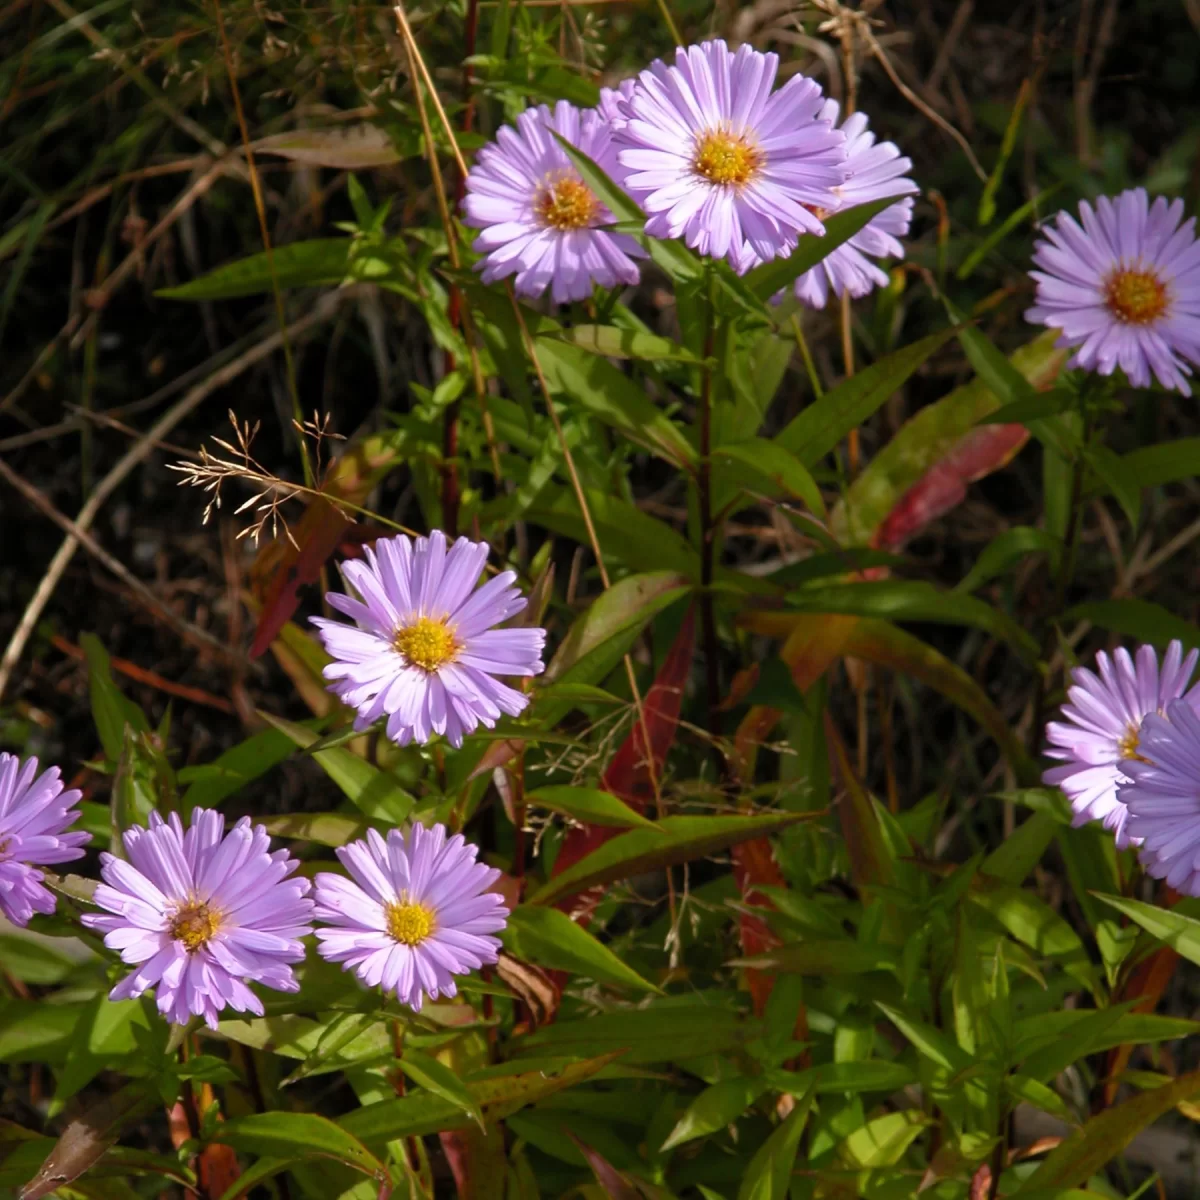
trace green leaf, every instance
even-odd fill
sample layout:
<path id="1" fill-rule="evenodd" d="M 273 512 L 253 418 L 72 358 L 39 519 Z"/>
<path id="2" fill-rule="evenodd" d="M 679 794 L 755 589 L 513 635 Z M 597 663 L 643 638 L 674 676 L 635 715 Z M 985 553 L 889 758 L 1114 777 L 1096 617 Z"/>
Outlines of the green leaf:
<path id="1" fill-rule="evenodd" d="M 275 275 L 279 288 L 338 285 L 347 276 L 353 240 L 349 238 L 317 239 L 278 246 L 272 250 Z M 272 292 L 273 287 L 268 255 L 262 252 L 228 264 L 180 286 L 157 290 L 154 294 L 161 298 L 196 301 L 228 299 Z"/>
<path id="2" fill-rule="evenodd" d="M 82 634 L 80 644 L 87 656 L 92 713 L 106 758 L 115 763 L 121 758 L 125 745 L 125 729 L 128 724 L 137 733 L 149 732 L 150 725 L 140 707 L 125 697 L 117 687 L 112 676 L 107 652 L 99 640 L 92 634 Z"/>
<path id="3" fill-rule="evenodd" d="M 536 343 L 538 358 L 551 392 L 566 394 L 588 412 L 676 465 L 688 467 L 695 464 L 696 456 L 690 442 L 671 420 L 649 398 L 642 387 L 603 358 L 564 341 L 542 337 Z"/>
<path id="4" fill-rule="evenodd" d="M 296 743 L 282 731 L 267 728 L 221 754 L 214 762 L 182 768 L 178 775 L 179 782 L 190 785 L 182 798 L 186 813 L 197 807 L 215 807 L 223 800 L 266 773 L 293 753 Z"/>
<path id="5" fill-rule="evenodd" d="M 985 858 L 980 867 L 980 873 L 1014 885 L 1022 883 L 1040 860 L 1058 829 L 1059 823 L 1049 813 L 1037 812 L 1019 826 L 1016 830 Z"/>
<path id="6" fill-rule="evenodd" d="M 1103 444 L 1093 444 L 1082 447 L 1083 457 L 1095 474 L 1104 483 L 1106 490 L 1113 494 L 1132 526 L 1136 529 L 1140 518 L 1141 490 L 1136 478 L 1132 476 L 1124 459 Z"/>
<path id="7" fill-rule="evenodd" d="M 381 1180 L 387 1178 L 386 1168 L 358 1139 L 333 1121 L 315 1114 L 279 1111 L 270 1111 L 235 1118 L 215 1125 L 210 1139 L 256 1156 L 297 1160 L 328 1157 Z"/>
<path id="8" fill-rule="evenodd" d="M 762 1022 L 746 1020 L 741 1015 L 699 996 L 684 1005 L 674 998 L 669 1002 L 654 1000 L 642 1007 L 615 1010 L 575 1020 L 561 1020 L 509 1043 L 511 1052 L 518 1057 L 536 1055 L 572 1056 L 605 1051 L 622 1054 L 622 1067 L 693 1060 L 700 1055 L 724 1054 L 741 1048 L 762 1033 Z"/>
<path id="9" fill-rule="evenodd" d="M 637 572 L 671 571 L 698 581 L 700 570 L 699 555 L 687 540 L 664 522 L 648 515 L 619 497 L 595 490 L 585 490 L 585 495 L 603 554 L 611 569 L 614 563 L 622 563 Z M 546 490 L 526 514 L 529 521 L 585 545 L 589 542 L 588 532 L 573 491 L 566 488 Z"/>
<path id="10" fill-rule="evenodd" d="M 898 948 L 863 944 L 847 940 L 815 939 L 776 947 L 758 955 L 733 960 L 727 965 L 818 976 L 852 975 L 897 969 L 900 957 Z"/>
<path id="11" fill-rule="evenodd" d="M 624 328 L 613 325 L 581 324 L 565 329 L 552 337 L 548 336 L 540 340 L 544 342 L 558 339 L 572 344 L 590 353 L 608 358 L 629 359 L 647 361 L 682 361 L 694 363 L 698 361 L 688 349 L 673 340 L 640 329 Z"/>
<path id="12" fill-rule="evenodd" d="M 345 748 L 337 747 L 315 752 L 312 756 L 353 803 L 369 817 L 399 824 L 408 819 L 416 800 L 390 776 Z M 260 710 L 264 720 L 288 736 L 298 747 L 307 748 L 319 739 L 311 729 Z"/>
<path id="13" fill-rule="evenodd" d="M 768 836 L 802 820 L 813 819 L 815 813 L 780 813 L 760 816 L 672 816 L 658 821 L 656 831 L 638 830 L 614 837 L 535 891 L 527 902 L 545 906 L 589 888 L 614 882 L 646 871 L 659 869 L 711 855 L 751 839 Z"/>
<path id="14" fill-rule="evenodd" d="M 471 1117 L 482 1130 L 486 1127 L 478 1104 L 460 1077 L 446 1065 L 431 1055 L 406 1046 L 398 1061 L 403 1072 L 416 1083 L 432 1094 L 453 1104 Z"/>
<path id="15" fill-rule="evenodd" d="M 540 788 L 526 794 L 525 799 L 526 804 L 563 813 L 583 823 L 606 826 L 659 828 L 656 824 L 635 810 L 611 793 L 597 789 L 562 785 Z"/>
<path id="16" fill-rule="evenodd" d="M 1026 1196 L 1043 1189 L 1076 1187 L 1085 1183 L 1107 1163 L 1123 1151 L 1139 1132 L 1170 1111 L 1179 1103 L 1200 1093 L 1200 1070 L 1181 1076 L 1164 1087 L 1136 1095 L 1092 1118 L 1052 1151 L 1012 1195 Z"/>
<path id="17" fill-rule="evenodd" d="M 1064 185 L 1061 181 L 1045 189 L 1016 209 L 994 230 L 975 247 L 962 263 L 957 272 L 957 278 L 961 281 L 967 279 L 988 254 L 1009 234 L 1030 217 L 1035 217 L 1044 203 Z"/>
<path id="18" fill-rule="evenodd" d="M 660 1147 L 660 1152 L 666 1152 L 677 1146 L 721 1129 L 732 1123 L 750 1107 L 767 1088 L 769 1082 L 763 1077 L 749 1078 L 740 1076 L 713 1084 L 705 1089 L 694 1099 Z"/>
<path id="19" fill-rule="evenodd" d="M 378 1144 L 404 1137 L 417 1137 L 465 1126 L 473 1120 L 458 1105 L 445 1097 L 419 1093 L 369 1104 L 342 1117 L 340 1123 L 347 1134 L 369 1144 Z M 488 1124 L 494 1124 L 529 1104 L 588 1080 L 615 1060 L 617 1054 L 603 1054 L 564 1066 L 560 1069 L 522 1070 L 518 1064 L 505 1064 L 516 1072 L 466 1081 L 467 1090 Z"/>
<path id="20" fill-rule="evenodd" d="M 1001 533 L 986 546 L 966 576 L 955 586 L 954 591 L 971 594 L 985 583 L 1005 573 L 1012 567 L 1027 560 L 1032 554 L 1045 553 L 1055 560 L 1062 550 L 1062 541 L 1047 531 L 1026 526 L 1016 526 Z"/>
<path id="21" fill-rule="evenodd" d="M 1126 915 L 1149 934 L 1172 948 L 1184 958 L 1193 963 L 1200 964 L 1200 922 L 1173 910 L 1160 908 L 1143 902 L 1107 894 L 1096 894 L 1096 898 Z"/>
<path id="22" fill-rule="evenodd" d="M 256 823 L 262 824 L 270 835 L 311 842 L 336 848 L 365 836 L 368 822 L 336 813 L 296 813 L 256 818 Z"/>
<path id="23" fill-rule="evenodd" d="M 874 1118 L 847 1136 L 839 1147 L 839 1155 L 849 1166 L 860 1168 L 874 1168 L 893 1165 L 899 1162 L 907 1149 L 930 1123 L 930 1119 L 916 1109 L 910 1109 Z"/>
<path id="24" fill-rule="evenodd" d="M 873 1059 L 863 1059 L 852 1061 L 827 1063 L 801 1072 L 772 1071 L 768 1073 L 773 1086 L 798 1096 L 812 1087 L 816 1095 L 835 1094 L 856 1094 L 875 1091 L 894 1092 L 917 1082 L 917 1074 L 905 1063 Z"/>
<path id="25" fill-rule="evenodd" d="M 875 1004 L 918 1050 L 925 1057 L 949 1072 L 964 1071 L 971 1063 L 971 1058 L 957 1045 L 938 1029 L 908 1016 L 896 1008 L 877 1000 Z"/>
<path id="26" fill-rule="evenodd" d="M 943 591 L 924 581 L 880 580 L 840 584 L 825 584 L 789 593 L 786 601 L 793 611 L 816 613 L 843 613 L 858 616 L 973 626 L 1006 641 L 1030 661 L 1035 661 L 1039 652 L 1037 641 L 1004 613 L 981 600 L 955 592 Z"/>
<path id="27" fill-rule="evenodd" d="M 820 237 L 807 234 L 801 236 L 796 250 L 787 258 L 771 260 L 756 267 L 745 276 L 745 282 L 750 291 L 760 300 L 767 301 L 794 282 L 798 277 L 815 266 L 866 226 L 872 218 L 897 202 L 897 197 L 888 197 L 841 211 L 824 219 L 825 235 Z"/>
<path id="28" fill-rule="evenodd" d="M 18 931 L 12 933 L 0 934 L 0 960 L 6 973 L 17 980 L 37 985 L 50 985 L 59 983 L 75 970 L 81 959 L 90 958 L 92 954 L 86 950 L 76 955 L 64 953 L 54 944 L 34 939 L 34 935 Z"/>
<path id="29" fill-rule="evenodd" d="M 751 1159 L 738 1192 L 738 1200 L 788 1200 L 792 1171 L 799 1148 L 799 1143 L 812 1106 L 814 1094 L 810 1092 L 797 1101 L 792 1111 L 772 1133 Z"/>
<path id="30" fill-rule="evenodd" d="M 779 492 L 800 500 L 815 514 L 824 517 L 825 508 L 822 496 L 810 472 L 797 458 L 777 443 L 761 438 L 752 439 L 719 447 L 713 451 L 713 458 L 724 459 L 740 464 L 767 482 L 770 494 Z"/>
<path id="31" fill-rule="evenodd" d="M 1124 473 L 1127 479 L 1138 488 L 1157 487 L 1167 483 L 1193 478 L 1200 474 L 1200 438 L 1181 438 L 1169 442 L 1159 443 L 1133 450 L 1122 458 Z"/>
<path id="32" fill-rule="evenodd" d="M 1200 648 L 1200 628 L 1158 604 L 1140 599 L 1088 601 L 1074 606 L 1064 616 L 1064 622 L 1087 620 L 1103 628 L 1161 647 L 1176 639 L 1182 642 L 1185 649 Z"/>
<path id="33" fill-rule="evenodd" d="M 526 904 L 513 909 L 501 937 L 506 948 L 518 958 L 539 966 L 566 971 L 623 988 L 655 992 L 660 990 L 623 962 L 621 958 L 566 914 L 554 908 L 536 907 Z"/>
<path id="34" fill-rule="evenodd" d="M 807 407 L 775 437 L 774 443 L 793 455 L 805 466 L 811 468 L 841 442 L 848 432 L 860 425 L 883 405 L 923 363 L 954 335 L 955 330 L 950 328 L 926 337 L 870 365 Z"/>

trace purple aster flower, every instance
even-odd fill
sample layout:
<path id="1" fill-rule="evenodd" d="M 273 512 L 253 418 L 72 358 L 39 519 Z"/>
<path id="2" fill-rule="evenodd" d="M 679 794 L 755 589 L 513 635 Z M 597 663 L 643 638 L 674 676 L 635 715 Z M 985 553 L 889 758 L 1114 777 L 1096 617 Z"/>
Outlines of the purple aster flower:
<path id="1" fill-rule="evenodd" d="M 152 812 L 148 828 L 132 827 L 122 835 L 128 862 L 105 853 L 94 902 L 109 914 L 85 914 L 83 924 L 104 933 L 105 944 L 138 968 L 111 990 L 111 1000 L 135 998 L 156 987 L 158 1010 L 171 1022 L 182 1025 L 196 1014 L 215 1030 L 219 1012 L 226 1007 L 263 1015 L 262 1003 L 246 984 L 255 981 L 280 991 L 295 992 L 299 987 L 290 964 L 303 960 L 305 949 L 298 939 L 310 934 L 313 902 L 305 897 L 311 886 L 304 878 L 288 878 L 300 864 L 284 849 L 270 853 L 268 832 L 244 817 L 224 836 L 224 816 L 213 810 L 196 809 L 186 834 L 177 813 L 166 822 Z"/>
<path id="2" fill-rule="evenodd" d="M 81 815 L 71 807 L 82 797 L 79 790 L 64 791 L 58 767 L 49 767 L 37 779 L 38 759 L 32 756 L 22 764 L 16 755 L 0 752 L 0 911 L 15 925 L 26 926 L 35 912 L 50 914 L 56 910 L 56 898 L 42 883 L 44 876 L 39 867 L 77 859 L 85 853 L 81 847 L 91 839 L 87 832 L 65 832 Z"/>
<path id="3" fill-rule="evenodd" d="M 448 838 L 445 826 L 425 827 L 415 822 L 406 833 L 392 828 L 385 840 L 372 829 L 366 838 L 336 850 L 352 878 L 325 873 L 316 876 L 316 917 L 328 925 L 317 928 L 320 954 L 329 961 L 341 963 L 369 987 L 378 987 L 419 1012 L 425 995 L 454 997 L 457 989 L 453 977 L 496 961 L 501 942 L 492 935 L 504 928 L 508 915 L 501 895 L 487 890 L 502 874 L 476 861 L 477 849 L 458 834 Z"/>
<path id="4" fill-rule="evenodd" d="M 635 88 L 623 106 L 628 119 L 616 129 L 619 160 L 628 173 L 623 183 L 648 214 L 646 232 L 656 237 L 680 237 L 700 253 L 727 259 L 737 272 L 745 272 L 758 263 L 792 252 L 798 233 L 824 234 L 824 228 L 815 210 L 836 208 L 835 188 L 846 181 L 844 137 L 823 115 L 823 92 L 813 80 L 797 75 L 772 95 L 779 59 L 743 45 L 733 54 L 722 40 L 678 49 L 673 67 L 657 61 L 638 76 Z"/>
<path id="5" fill-rule="evenodd" d="M 1072 804 L 1075 826 L 1097 819 L 1114 834 L 1119 849 L 1134 844 L 1128 824 L 1128 812 L 1117 791 L 1127 780 L 1127 761 L 1138 755 L 1143 717 L 1163 711 L 1169 703 L 1182 696 L 1191 706 L 1200 708 L 1200 685 L 1185 692 L 1198 659 L 1196 650 L 1184 657 L 1180 641 L 1170 643 L 1160 670 L 1154 647 L 1141 645 L 1134 660 L 1122 647 L 1110 658 L 1104 651 L 1096 654 L 1100 675 L 1081 667 L 1072 672 L 1073 686 L 1068 689 L 1069 703 L 1062 708 L 1063 721 L 1047 724 L 1048 756 L 1065 762 L 1043 773 L 1043 783 L 1061 788 Z"/>
<path id="6" fill-rule="evenodd" d="M 1037 285 L 1036 304 L 1025 312 L 1028 321 L 1062 330 L 1058 344 L 1076 350 L 1069 364 L 1110 376 L 1119 365 L 1134 386 L 1149 386 L 1152 372 L 1163 386 L 1190 395 L 1188 362 L 1200 364 L 1200 243 L 1196 241 L 1194 217 L 1182 223 L 1184 201 L 1157 198 L 1151 207 L 1145 189 L 1139 188 L 1097 200 L 1095 209 L 1084 200 L 1079 207 L 1082 226 L 1064 211 L 1057 214 L 1057 224 L 1042 227 L 1048 241 L 1038 241 L 1033 258 L 1039 269 L 1030 273 Z"/>
<path id="7" fill-rule="evenodd" d="M 555 131 L 614 177 L 619 174 L 610 125 L 595 111 L 582 112 L 565 101 L 558 101 L 552 114 L 545 105 L 521 113 L 516 129 L 501 127 L 495 142 L 483 148 L 467 178 L 463 207 L 466 224 L 482 230 L 472 247 L 486 256 L 479 265 L 487 283 L 515 274 L 515 292 L 534 298 L 549 288 L 556 304 L 590 298 L 594 282 L 605 288 L 638 283 L 639 271 L 631 256 L 644 258 L 644 252 L 630 236 L 610 233 L 598 228 L 616 219 L 581 178 L 550 131 Z"/>
<path id="8" fill-rule="evenodd" d="M 846 166 L 850 173 L 846 182 L 832 189 L 836 198 L 833 208 L 816 212 L 818 217 L 891 196 L 904 197 L 872 218 L 860 231 L 829 254 L 818 265 L 798 277 L 794 285 L 795 296 L 810 308 L 823 309 L 831 292 L 839 297 L 845 292 L 856 299 L 888 283 L 888 276 L 870 259 L 885 257 L 904 258 L 904 248 L 899 239 L 908 234 L 917 184 L 906 176 L 912 164 L 892 142 L 876 142 L 865 115 L 860 112 L 847 117 L 840 127 L 846 138 Z M 836 125 L 840 107 L 836 100 L 826 100 L 820 118 Z"/>
<path id="9" fill-rule="evenodd" d="M 321 618 L 312 619 L 333 662 L 323 671 L 333 693 L 357 711 L 356 727 L 363 730 L 385 715 L 387 736 L 400 745 L 428 742 L 435 733 L 445 735 L 455 748 L 481 724 L 491 729 L 502 714 L 517 715 L 527 706 L 528 697 L 500 682 L 495 676 L 531 676 L 543 671 L 544 630 L 535 628 L 492 628 L 524 609 L 526 602 L 513 586 L 515 572 L 504 571 L 473 592 L 487 559 L 488 545 L 458 538 L 448 550 L 445 535 L 436 530 L 427 538 L 393 537 L 365 549 L 365 561 L 346 561 L 342 567 L 345 580 L 358 596 L 328 594 L 328 604 L 355 620 L 356 626 Z"/>
<path id="10" fill-rule="evenodd" d="M 1186 698 L 1167 703 L 1165 714 L 1150 713 L 1142 725 L 1138 757 L 1122 763 L 1122 770 L 1128 778 L 1119 786 L 1119 797 L 1128 810 L 1127 825 L 1131 838 L 1140 843 L 1139 858 L 1148 873 L 1187 895 L 1200 895 L 1200 716 Z"/>
<path id="11" fill-rule="evenodd" d="M 604 121 L 615 128 L 628 119 L 627 102 L 631 99 L 636 87 L 636 79 L 628 78 L 621 81 L 616 88 L 602 87 L 596 110 Z"/>

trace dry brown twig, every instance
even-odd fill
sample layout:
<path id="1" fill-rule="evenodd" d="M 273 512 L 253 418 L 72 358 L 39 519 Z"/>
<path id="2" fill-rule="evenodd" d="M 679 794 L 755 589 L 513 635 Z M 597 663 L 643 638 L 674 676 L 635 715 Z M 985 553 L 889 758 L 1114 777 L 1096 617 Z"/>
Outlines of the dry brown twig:
<path id="1" fill-rule="evenodd" d="M 948 134 L 962 149 L 976 175 L 985 183 L 988 178 L 966 138 L 955 126 L 938 113 L 902 80 L 872 28 L 881 23 L 871 15 L 883 0 L 865 0 L 862 9 L 849 8 L 836 0 L 807 0 L 813 7 L 828 16 L 819 26 L 817 31 L 835 36 L 842 45 L 846 111 L 853 111 L 856 95 L 854 60 L 859 41 L 880 64 L 897 90 L 928 119 Z"/>
<path id="2" fill-rule="evenodd" d="M 175 426 L 209 396 L 278 349 L 283 335 L 276 331 L 192 388 L 159 419 L 146 435 L 129 449 L 95 488 L 73 522 L 75 529 L 64 539 L 29 602 L 0 660 L 0 692 L 2 696 L 34 628 L 80 544 L 79 532 L 88 530 L 111 495 L 124 480 L 152 451 L 156 443 L 164 439 Z M 321 298 L 312 311 L 288 326 L 288 334 L 294 338 L 329 319 L 352 293 L 354 289 L 340 289 Z"/>

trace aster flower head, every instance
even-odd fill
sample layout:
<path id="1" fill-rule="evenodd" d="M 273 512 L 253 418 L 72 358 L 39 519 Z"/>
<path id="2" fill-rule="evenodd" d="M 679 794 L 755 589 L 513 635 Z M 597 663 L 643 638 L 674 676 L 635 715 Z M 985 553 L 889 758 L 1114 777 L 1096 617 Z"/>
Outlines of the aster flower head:
<path id="1" fill-rule="evenodd" d="M 176 813 L 166 821 L 152 812 L 147 828 L 133 826 L 122 835 L 127 861 L 108 854 L 102 855 L 102 883 L 97 886 L 93 901 L 107 912 L 83 916 L 85 926 L 103 932 L 105 944 L 137 968 L 110 991 L 111 1000 L 134 999 L 153 986 L 160 1014 L 175 1024 L 185 1024 L 191 1016 L 200 1016 L 215 1030 L 219 1014 L 225 1007 L 263 1015 L 263 1003 L 246 984 L 256 982 L 279 991 L 298 991 L 291 964 L 302 961 L 305 951 L 299 939 L 312 932 L 308 880 L 290 877 L 299 865 L 284 848 L 271 853 L 266 829 L 244 817 L 225 835 L 223 815 L 213 810 L 196 809 L 186 833 Z"/>
<path id="2" fill-rule="evenodd" d="M 516 128 L 501 127 L 494 142 L 483 148 L 467 178 L 463 207 L 466 224 L 482 231 L 472 247 L 485 256 L 479 265 L 484 283 L 515 275 L 514 290 L 519 294 L 537 298 L 549 287 L 556 304 L 590 298 L 594 283 L 606 288 L 639 282 L 639 270 L 633 259 L 645 255 L 632 237 L 606 232 L 600 228 L 616 219 L 581 178 L 552 133 L 556 132 L 614 177 L 620 175 L 609 125 L 596 110 L 582 111 L 561 100 L 552 111 L 544 105 L 526 110 L 518 117 Z"/>
<path id="3" fill-rule="evenodd" d="M 649 216 L 645 232 L 658 237 L 682 238 L 699 253 L 727 259 L 738 273 L 794 249 L 798 233 L 824 234 L 817 210 L 837 207 L 834 189 L 846 181 L 844 137 L 823 114 L 823 94 L 815 81 L 798 75 L 772 93 L 779 62 L 777 55 L 760 53 L 745 44 L 733 53 L 721 39 L 677 49 L 674 66 L 657 61 L 640 74 L 623 108 L 627 118 L 616 130 L 621 165 L 627 172 L 623 183 Z"/>
<path id="4" fill-rule="evenodd" d="M 623 80 L 614 88 L 600 87 L 599 100 L 596 110 L 602 119 L 612 127 L 618 126 L 628 119 L 627 102 L 631 99 L 636 88 L 636 79 L 631 77 Z"/>
<path id="5" fill-rule="evenodd" d="M 1121 764 L 1127 778 L 1119 787 L 1119 798 L 1128 811 L 1127 825 L 1131 838 L 1140 843 L 1139 858 L 1148 873 L 1189 896 L 1200 895 L 1200 716 L 1186 699 L 1169 702 L 1164 714 L 1149 713 L 1142 726 L 1138 757 Z"/>
<path id="6" fill-rule="evenodd" d="M 473 592 L 487 559 L 488 545 L 459 538 L 448 548 L 444 533 L 436 530 L 427 538 L 392 537 L 365 549 L 365 560 L 344 562 L 343 577 L 357 595 L 328 594 L 329 605 L 353 619 L 354 625 L 322 618 L 312 619 L 333 662 L 323 670 L 331 691 L 357 712 L 356 727 L 363 730 L 385 715 L 387 736 L 400 745 L 428 742 L 435 733 L 443 735 L 456 747 L 481 724 L 491 729 L 502 714 L 516 716 L 526 707 L 529 697 L 500 682 L 495 676 L 531 676 L 543 671 L 544 630 L 533 628 L 493 628 L 525 608 L 526 602 L 514 588 L 515 572 L 505 570 Z"/>
<path id="7" fill-rule="evenodd" d="M 846 182 L 833 188 L 835 202 L 832 208 L 815 214 L 822 218 L 835 212 L 896 195 L 897 202 L 876 215 L 858 232 L 794 281 L 795 296 L 806 306 L 823 309 L 831 293 L 840 297 L 844 292 L 857 299 L 888 283 L 888 275 L 872 260 L 885 257 L 904 258 L 904 248 L 899 239 L 908 235 L 917 185 L 908 175 L 912 164 L 892 142 L 878 142 L 868 127 L 868 117 L 860 112 L 849 115 L 839 127 L 845 136 L 846 166 L 850 174 Z M 830 99 L 821 107 L 821 118 L 836 126 L 839 113 L 838 101 Z"/>
<path id="8" fill-rule="evenodd" d="M 65 832 L 81 815 L 71 807 L 82 797 L 79 790 L 63 790 L 59 767 L 49 767 L 38 777 L 38 759 L 32 756 L 23 762 L 13 754 L 0 753 L 0 912 L 16 925 L 26 926 L 35 912 L 51 915 L 56 909 L 56 898 L 43 884 L 44 874 L 39 868 L 80 858 L 91 835 L 85 832 Z"/>
<path id="9" fill-rule="evenodd" d="M 1064 720 L 1047 724 L 1048 756 L 1064 763 L 1045 772 L 1043 782 L 1061 788 L 1071 802 L 1077 826 L 1096 819 L 1113 832 L 1119 849 L 1135 844 L 1119 789 L 1127 780 L 1128 761 L 1138 755 L 1143 721 L 1147 714 L 1162 713 L 1171 702 L 1181 697 L 1191 706 L 1200 710 L 1200 686 L 1186 691 L 1197 661 L 1197 651 L 1183 655 L 1181 642 L 1172 641 L 1160 666 L 1153 646 L 1141 645 L 1133 659 L 1122 647 L 1111 658 L 1103 651 L 1097 654 L 1098 675 L 1085 668 L 1074 669 L 1067 703 L 1060 712 Z"/>
<path id="10" fill-rule="evenodd" d="M 1196 239 L 1194 217 L 1182 222 L 1184 201 L 1158 197 L 1151 206 L 1145 189 L 1139 188 L 1079 205 L 1080 223 L 1064 211 L 1042 228 L 1047 240 L 1037 242 L 1033 258 L 1038 269 L 1030 272 L 1037 285 L 1036 304 L 1025 312 L 1028 321 L 1061 330 L 1058 345 L 1075 349 L 1069 365 L 1110 376 L 1119 366 L 1134 386 L 1149 386 L 1152 374 L 1165 387 L 1190 396 L 1190 364 L 1200 363 L 1200 244 Z"/>
<path id="11" fill-rule="evenodd" d="M 418 1012 L 425 997 L 456 996 L 455 977 L 496 961 L 501 943 L 494 935 L 506 925 L 507 913 L 501 895 L 487 890 L 501 873 L 476 861 L 477 848 L 458 834 L 448 837 L 444 825 L 426 828 L 416 822 L 406 831 L 391 829 L 386 839 L 371 829 L 366 838 L 336 850 L 351 878 L 325 873 L 316 876 L 317 919 L 327 924 L 317 927 L 320 955 L 353 971 L 367 987 L 378 987 Z"/>

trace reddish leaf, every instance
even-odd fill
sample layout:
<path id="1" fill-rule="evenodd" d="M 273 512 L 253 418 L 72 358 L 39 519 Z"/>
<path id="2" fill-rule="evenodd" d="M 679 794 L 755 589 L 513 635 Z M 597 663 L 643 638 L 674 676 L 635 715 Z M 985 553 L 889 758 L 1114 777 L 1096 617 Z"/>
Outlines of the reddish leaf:
<path id="1" fill-rule="evenodd" d="M 904 493 L 877 531 L 871 543 L 874 548 L 892 551 L 900 548 L 927 524 L 959 504 L 965 498 L 967 485 L 1005 466 L 1026 443 L 1030 435 L 1024 424 L 983 425 L 968 433 L 915 484 Z"/>
<path id="2" fill-rule="evenodd" d="M 676 734 L 684 687 L 692 665 L 694 634 L 694 608 L 689 607 L 679 632 L 653 685 L 643 698 L 643 709 L 653 757 L 655 778 L 661 778 L 667 754 Z M 654 795 L 642 722 L 637 719 L 602 776 L 600 788 L 615 795 L 637 811 L 643 811 Z M 622 830 L 612 827 L 584 825 L 572 829 L 567 833 L 551 874 L 559 875 Z M 559 908 L 574 909 L 581 907 L 576 897 L 566 897 L 558 903 Z M 594 906 L 596 896 L 582 906 L 587 910 Z"/>
<path id="3" fill-rule="evenodd" d="M 291 529 L 296 545 L 285 539 L 275 541 L 262 548 L 251 572 L 251 580 L 262 607 L 250 656 L 261 656 L 298 607 L 300 587 L 318 581 L 322 567 L 354 524 L 348 513 L 335 506 L 338 499 L 359 505 L 394 463 L 397 454 L 394 437 L 377 434 L 351 447 L 331 468 L 322 486 L 323 495 L 310 503 L 300 521 Z"/>
<path id="4" fill-rule="evenodd" d="M 458 1200 L 491 1200 L 495 1195 L 496 1183 L 506 1175 L 507 1161 L 503 1132 L 497 1124 L 489 1124 L 484 1131 L 473 1124 L 464 1128 L 440 1131 L 438 1135 L 456 1184 Z"/>
<path id="5" fill-rule="evenodd" d="M 642 1194 L 626 1176 L 615 1168 L 597 1151 L 588 1146 L 569 1130 L 566 1130 L 567 1135 L 587 1161 L 593 1172 L 599 1185 L 610 1200 L 641 1200 Z"/>
<path id="6" fill-rule="evenodd" d="M 784 886 L 785 882 L 772 853 L 768 839 L 756 839 L 732 848 L 734 877 L 744 902 L 767 908 L 773 907 L 764 895 L 753 896 L 759 886 Z M 739 934 L 743 957 L 750 957 L 760 954 L 779 944 L 779 940 L 763 919 L 743 912 L 739 918 Z M 746 968 L 746 982 L 751 994 L 756 1016 L 762 1016 L 774 983 L 774 976 L 753 968 Z"/>
<path id="7" fill-rule="evenodd" d="M 802 692 L 807 691 L 844 652 L 844 647 L 859 620 L 854 616 L 830 614 L 755 613 L 746 617 L 755 621 L 755 631 L 786 638 L 778 654 L 789 668 L 797 688 Z M 736 758 L 743 779 L 752 777 L 754 760 L 759 746 L 764 742 L 780 718 L 780 710 L 756 705 L 748 711 L 739 726 L 734 741 Z"/>
<path id="8" fill-rule="evenodd" d="M 318 582 L 323 565 L 340 543 L 352 522 L 328 501 L 320 498 L 312 503 L 293 532 L 300 548 L 278 541 L 267 547 L 256 566 L 255 576 L 262 570 L 269 570 L 269 579 L 262 600 L 262 609 L 250 654 L 255 658 L 264 653 L 298 607 L 300 587 Z"/>

